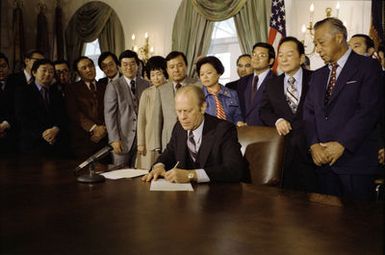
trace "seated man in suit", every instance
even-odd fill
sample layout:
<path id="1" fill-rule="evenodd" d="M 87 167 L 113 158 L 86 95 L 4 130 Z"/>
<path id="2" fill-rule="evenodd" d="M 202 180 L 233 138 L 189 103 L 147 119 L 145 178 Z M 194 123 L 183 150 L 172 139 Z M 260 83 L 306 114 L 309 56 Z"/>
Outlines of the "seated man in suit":
<path id="1" fill-rule="evenodd" d="M 10 75 L 8 79 L 8 83 L 12 86 L 16 88 L 17 87 L 22 87 L 29 84 L 32 84 L 33 80 L 31 70 L 34 62 L 39 59 L 43 59 L 44 58 L 44 54 L 41 50 L 32 49 L 25 53 L 24 58 L 24 69 L 20 72 L 15 73 Z"/>
<path id="2" fill-rule="evenodd" d="M 56 86 L 51 84 L 54 78 L 54 69 L 53 64 L 50 60 L 42 59 L 34 62 L 31 71 L 35 81 L 29 86 L 21 88 L 16 95 L 15 106 L 16 117 L 20 128 L 20 135 L 19 139 L 20 151 L 28 154 L 51 155 L 58 156 L 65 152 L 63 146 L 63 131 L 65 128 L 65 110 L 64 101 L 59 91 Z"/>
<path id="3" fill-rule="evenodd" d="M 70 121 L 70 130 L 72 149 L 75 157 L 80 158 L 85 158 L 90 156 L 97 151 L 107 145 L 107 130 L 105 126 L 104 115 L 104 97 L 106 86 L 95 81 L 96 73 L 95 66 L 92 60 L 86 56 L 82 56 L 74 61 L 74 68 L 80 77 L 81 80 L 66 87 L 65 95 L 68 116 Z"/>
<path id="4" fill-rule="evenodd" d="M 106 76 L 106 77 L 99 79 L 99 83 L 107 84 L 112 81 L 117 79 L 120 77 L 119 68 L 119 61 L 117 57 L 114 53 L 107 51 L 106 52 L 102 52 L 98 59 L 98 64 L 99 68 L 103 71 Z"/>
<path id="5" fill-rule="evenodd" d="M 261 119 L 265 125 L 275 127 L 279 135 L 285 136 L 285 151 L 282 183 L 284 188 L 303 190 L 310 192 L 317 191 L 317 178 L 310 155 L 307 148 L 302 118 L 302 113 L 303 103 L 307 93 L 311 76 L 311 72 L 302 68 L 301 65 L 305 60 L 304 47 L 302 43 L 297 39 L 293 37 L 287 37 L 282 39 L 278 47 L 278 52 L 279 68 L 285 72 L 281 75 L 270 80 L 265 89 L 262 99 L 260 114 Z"/>
<path id="6" fill-rule="evenodd" d="M 170 139 L 173 127 L 177 120 L 177 117 L 175 111 L 174 99 L 175 91 L 181 87 L 192 84 L 202 87 L 200 83 L 191 78 L 187 77 L 187 65 L 188 67 L 187 59 L 184 53 L 176 51 L 173 51 L 168 54 L 166 58 L 167 68 L 167 72 L 169 77 L 169 81 L 165 84 L 159 88 L 159 92 L 157 95 L 155 102 L 155 114 L 156 118 L 154 128 L 156 128 L 161 139 L 162 143 L 162 150 L 164 150 L 167 144 Z"/>
<path id="7" fill-rule="evenodd" d="M 243 54 L 239 56 L 236 62 L 237 68 L 237 73 L 239 77 L 240 78 L 236 80 L 228 83 L 225 86 L 231 89 L 236 90 L 237 90 L 237 86 L 239 79 L 245 76 L 249 75 L 253 73 L 253 69 L 251 63 L 251 55 L 249 54 Z"/>
<path id="8" fill-rule="evenodd" d="M 7 79 L 10 73 L 9 61 L 6 55 L 0 52 L 0 157 L 6 153 L 10 153 L 14 152 L 16 140 L 15 139 L 15 125 L 14 116 L 14 88 L 7 83 Z"/>
<path id="9" fill-rule="evenodd" d="M 182 183 L 194 181 L 199 182 L 239 182 L 245 170 L 245 163 L 240 150 L 240 145 L 238 142 L 236 127 L 231 123 L 205 114 L 206 105 L 204 95 L 202 91 L 199 87 L 190 85 L 179 89 L 176 93 L 175 100 L 175 109 L 178 117 L 178 121 L 175 125 L 173 130 L 171 139 L 165 150 L 159 157 L 151 172 L 142 178 L 143 181 L 155 180 L 162 175 L 167 181 Z"/>
<path id="10" fill-rule="evenodd" d="M 263 125 L 262 121 L 260 120 L 259 111 L 260 106 L 263 92 L 265 89 L 267 81 L 275 76 L 270 69 L 273 66 L 275 58 L 275 53 L 274 49 L 270 44 L 266 43 L 258 42 L 253 47 L 252 57 L 251 61 L 254 73 L 246 76 L 240 79 L 237 86 L 237 90 L 241 109 L 243 118 L 247 125 L 256 126 Z"/>
<path id="11" fill-rule="evenodd" d="M 149 83 L 141 78 L 136 76 L 139 64 L 139 59 L 137 53 L 130 50 L 126 50 L 121 53 L 119 57 L 120 64 L 123 75 L 116 80 L 108 83 L 105 94 L 104 101 L 104 115 L 108 134 L 109 142 L 113 148 L 113 161 L 114 165 L 127 165 L 134 168 L 134 166 L 136 155 L 137 143 L 136 139 L 138 106 L 143 91 L 149 87 Z"/>

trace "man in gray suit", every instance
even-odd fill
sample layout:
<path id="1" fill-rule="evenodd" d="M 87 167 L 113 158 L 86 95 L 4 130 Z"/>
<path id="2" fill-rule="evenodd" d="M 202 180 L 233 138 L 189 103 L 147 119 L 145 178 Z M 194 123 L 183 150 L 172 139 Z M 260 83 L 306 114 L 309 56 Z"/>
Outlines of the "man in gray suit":
<path id="1" fill-rule="evenodd" d="M 187 77 L 187 67 L 188 63 L 184 52 L 173 51 L 168 54 L 166 58 L 167 66 L 167 72 L 169 76 L 169 81 L 164 85 L 159 87 L 159 92 L 155 101 L 155 116 L 159 117 L 155 121 L 155 128 L 159 131 L 158 135 L 162 137 L 162 152 L 171 138 L 172 130 L 177 120 L 177 116 L 175 110 L 175 104 L 174 99 L 175 93 L 177 89 L 183 86 L 190 85 L 195 85 L 201 87 L 201 84 L 195 80 Z"/>
<path id="2" fill-rule="evenodd" d="M 109 83 L 106 89 L 104 100 L 104 112 L 106 125 L 108 134 L 109 142 L 113 148 L 113 159 L 114 165 L 127 165 L 133 168 L 134 164 L 136 151 L 136 139 L 137 117 L 138 106 L 141 94 L 149 86 L 148 82 L 136 76 L 139 63 L 139 59 L 136 53 L 130 50 L 126 50 L 120 54 L 119 59 L 122 75 L 120 78 Z"/>

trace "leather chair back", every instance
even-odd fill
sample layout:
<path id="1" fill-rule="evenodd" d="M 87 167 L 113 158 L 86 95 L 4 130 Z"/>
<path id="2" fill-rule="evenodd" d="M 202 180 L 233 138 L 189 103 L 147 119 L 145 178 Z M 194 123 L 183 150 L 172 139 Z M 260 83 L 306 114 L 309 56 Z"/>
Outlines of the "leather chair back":
<path id="1" fill-rule="evenodd" d="M 274 186 L 278 186 L 281 180 L 282 172 L 284 149 L 284 138 L 278 135 L 276 128 L 259 126 L 245 126 L 243 127 L 238 127 L 238 138 L 241 145 L 241 151 L 249 165 L 250 177 L 249 181 L 254 184 L 262 184 Z"/>

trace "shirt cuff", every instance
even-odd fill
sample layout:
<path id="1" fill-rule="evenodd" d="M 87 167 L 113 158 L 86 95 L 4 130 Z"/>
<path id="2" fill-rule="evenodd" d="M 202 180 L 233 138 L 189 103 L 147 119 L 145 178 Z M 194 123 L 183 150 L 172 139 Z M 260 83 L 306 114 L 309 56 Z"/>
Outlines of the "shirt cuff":
<path id="1" fill-rule="evenodd" d="M 10 129 L 11 125 L 10 127 L 10 124 L 5 120 L 0 124 L 6 128 L 4 129 Z"/>
<path id="2" fill-rule="evenodd" d="M 284 118 L 280 118 L 275 122 L 275 126 L 279 123 L 277 122 L 281 122 L 279 121 L 284 120 Z"/>
<path id="3" fill-rule="evenodd" d="M 154 164 L 151 169 L 152 170 L 156 167 L 160 166 L 164 168 L 165 168 L 165 165 L 163 163 L 159 162 L 159 163 Z"/>
<path id="4" fill-rule="evenodd" d="M 210 179 L 207 174 L 205 170 L 203 169 L 198 169 L 196 170 L 195 170 L 197 177 L 197 182 L 200 183 L 206 182 L 210 182 Z"/>
<path id="5" fill-rule="evenodd" d="M 95 123 L 90 129 L 89 132 L 92 132 L 97 126 Z"/>

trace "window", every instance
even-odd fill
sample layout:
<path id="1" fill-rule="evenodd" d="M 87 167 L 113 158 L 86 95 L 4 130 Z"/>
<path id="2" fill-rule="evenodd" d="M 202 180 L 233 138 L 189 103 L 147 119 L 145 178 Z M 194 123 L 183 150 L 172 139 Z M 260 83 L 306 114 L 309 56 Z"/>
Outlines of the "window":
<path id="1" fill-rule="evenodd" d="M 211 44 L 209 48 L 208 55 L 213 55 L 219 58 L 224 66 L 225 70 L 224 74 L 220 78 L 219 82 L 223 85 L 231 81 L 237 80 L 239 78 L 236 71 L 236 61 L 238 57 L 242 54 L 238 41 L 235 25 L 233 18 L 231 18 L 224 21 L 219 22 L 215 22 L 213 31 Z"/>
<path id="2" fill-rule="evenodd" d="M 98 80 L 101 78 L 105 77 L 105 75 L 98 65 L 98 59 L 101 53 L 101 52 L 98 39 L 97 39 L 94 41 L 89 43 L 85 43 L 84 46 L 83 51 L 83 55 L 88 57 L 93 60 L 95 65 L 96 71 L 96 80 Z"/>

